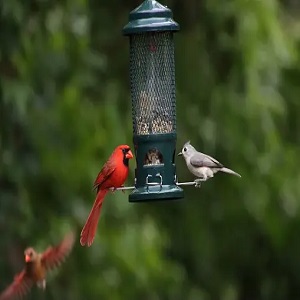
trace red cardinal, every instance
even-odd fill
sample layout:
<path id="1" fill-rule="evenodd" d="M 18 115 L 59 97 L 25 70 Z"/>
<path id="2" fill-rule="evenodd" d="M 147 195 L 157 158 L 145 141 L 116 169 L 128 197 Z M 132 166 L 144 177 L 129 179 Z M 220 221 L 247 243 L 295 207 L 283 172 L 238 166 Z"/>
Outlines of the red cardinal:
<path id="1" fill-rule="evenodd" d="M 116 188 L 121 187 L 124 183 L 128 175 L 129 167 L 129 159 L 133 159 L 133 155 L 128 145 L 120 145 L 116 147 L 112 154 L 99 173 L 94 183 L 94 187 L 97 189 L 97 195 L 91 211 L 81 233 L 80 243 L 83 246 L 87 244 L 88 247 L 92 245 L 96 232 L 100 214 L 101 209 L 105 196 L 111 188 Z"/>
<path id="2" fill-rule="evenodd" d="M 23 298 L 30 290 L 34 283 L 36 283 L 38 287 L 45 289 L 46 285 L 46 275 L 48 271 L 54 268 L 59 266 L 64 260 L 66 256 L 70 253 L 74 244 L 75 238 L 74 232 L 66 235 L 62 242 L 58 245 L 54 247 L 49 247 L 45 252 L 41 253 L 37 253 L 33 248 L 29 247 L 24 251 L 25 259 L 25 267 L 23 271 L 16 275 L 12 284 L 6 288 L 0 296 L 0 300 L 4 300 L 19 299 Z"/>

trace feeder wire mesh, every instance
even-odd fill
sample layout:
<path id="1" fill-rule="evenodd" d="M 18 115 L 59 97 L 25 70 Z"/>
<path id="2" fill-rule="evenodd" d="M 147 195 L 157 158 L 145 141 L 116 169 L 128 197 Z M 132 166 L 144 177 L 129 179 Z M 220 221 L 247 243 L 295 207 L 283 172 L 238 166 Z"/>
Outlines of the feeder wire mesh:
<path id="1" fill-rule="evenodd" d="M 133 133 L 136 135 L 141 135 L 167 133 L 175 132 L 176 127 L 175 73 L 174 64 L 174 45 L 172 32 L 145 32 L 147 33 L 137 34 L 130 36 L 130 70 L 131 84 L 132 104 L 133 126 Z"/>

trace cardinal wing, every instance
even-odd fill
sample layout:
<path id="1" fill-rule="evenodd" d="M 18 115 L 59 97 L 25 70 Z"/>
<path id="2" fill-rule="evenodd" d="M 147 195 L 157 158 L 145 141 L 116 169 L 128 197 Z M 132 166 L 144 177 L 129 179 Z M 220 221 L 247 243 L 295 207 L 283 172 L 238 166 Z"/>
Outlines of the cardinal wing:
<path id="1" fill-rule="evenodd" d="M 102 168 L 97 177 L 94 183 L 94 184 L 93 188 L 98 190 L 111 176 L 115 170 L 116 169 L 116 165 L 113 160 L 109 159 Z"/>
<path id="2" fill-rule="evenodd" d="M 0 300 L 5 300 L 20 299 L 27 294 L 30 290 L 33 284 L 33 280 L 28 277 L 24 269 L 23 271 L 16 275 L 13 282 L 0 294 Z"/>
<path id="3" fill-rule="evenodd" d="M 62 242 L 58 245 L 56 246 L 50 247 L 42 254 L 41 261 L 47 270 L 49 270 L 59 266 L 65 259 L 68 256 L 72 249 L 75 241 L 75 236 L 73 232 L 69 233 L 71 234 L 66 235 Z"/>

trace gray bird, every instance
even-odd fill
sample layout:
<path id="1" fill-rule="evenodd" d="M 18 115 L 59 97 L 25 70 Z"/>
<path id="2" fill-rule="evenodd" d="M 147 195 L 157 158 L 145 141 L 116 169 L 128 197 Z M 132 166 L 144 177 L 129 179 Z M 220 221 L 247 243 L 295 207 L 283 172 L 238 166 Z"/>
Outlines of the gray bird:
<path id="1" fill-rule="evenodd" d="M 215 173 L 219 172 L 219 171 L 241 177 L 241 175 L 228 168 L 224 167 L 221 163 L 212 157 L 198 151 L 190 144 L 190 140 L 184 144 L 181 152 L 177 156 L 183 156 L 186 162 L 188 168 L 191 173 L 199 178 L 195 180 L 196 184 L 196 188 L 201 186 L 201 181 L 205 181 L 208 179 L 213 177 Z"/>

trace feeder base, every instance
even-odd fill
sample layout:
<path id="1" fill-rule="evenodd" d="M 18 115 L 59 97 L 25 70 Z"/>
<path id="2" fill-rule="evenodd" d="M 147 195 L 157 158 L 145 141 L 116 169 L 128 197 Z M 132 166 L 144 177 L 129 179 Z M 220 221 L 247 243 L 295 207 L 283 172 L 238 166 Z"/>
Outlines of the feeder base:
<path id="1" fill-rule="evenodd" d="M 144 202 L 159 201 L 163 201 L 176 200 L 184 198 L 184 190 L 179 187 L 175 185 L 161 185 L 163 186 L 143 187 L 135 188 L 131 194 L 129 196 L 129 202 Z"/>

